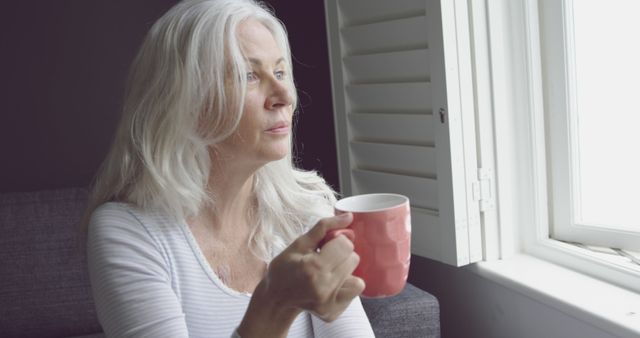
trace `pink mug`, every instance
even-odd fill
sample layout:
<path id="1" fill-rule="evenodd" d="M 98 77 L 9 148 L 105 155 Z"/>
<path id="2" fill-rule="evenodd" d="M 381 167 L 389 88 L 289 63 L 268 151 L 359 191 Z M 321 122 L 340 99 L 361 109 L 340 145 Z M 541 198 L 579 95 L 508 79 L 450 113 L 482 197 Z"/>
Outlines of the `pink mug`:
<path id="1" fill-rule="evenodd" d="M 353 213 L 353 221 L 347 228 L 335 230 L 328 232 L 323 243 L 341 234 L 346 236 L 354 243 L 355 251 L 360 257 L 360 262 L 353 275 L 362 278 L 367 285 L 361 296 L 372 298 L 378 298 L 396 295 L 403 290 L 408 276 L 410 260 L 411 224 L 409 199 L 404 195 L 379 193 L 353 196 L 338 201 L 335 206 L 335 214 L 349 212 Z"/>

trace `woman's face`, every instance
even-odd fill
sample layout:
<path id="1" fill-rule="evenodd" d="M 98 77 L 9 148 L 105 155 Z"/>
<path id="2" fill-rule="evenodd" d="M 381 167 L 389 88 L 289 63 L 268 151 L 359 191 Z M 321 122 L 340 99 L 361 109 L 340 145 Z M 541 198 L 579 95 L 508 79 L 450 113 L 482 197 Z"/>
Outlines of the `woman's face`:
<path id="1" fill-rule="evenodd" d="M 293 100 L 288 83 L 289 70 L 283 54 L 270 31 L 256 19 L 247 19 L 238 26 L 238 39 L 247 63 L 248 71 L 246 75 L 247 85 L 243 114 L 238 128 L 234 134 L 220 144 L 219 150 L 223 151 L 225 155 L 240 159 L 250 165 L 260 165 L 283 158 L 287 153 L 290 147 L 289 142 L 293 109 L 292 104 Z"/>

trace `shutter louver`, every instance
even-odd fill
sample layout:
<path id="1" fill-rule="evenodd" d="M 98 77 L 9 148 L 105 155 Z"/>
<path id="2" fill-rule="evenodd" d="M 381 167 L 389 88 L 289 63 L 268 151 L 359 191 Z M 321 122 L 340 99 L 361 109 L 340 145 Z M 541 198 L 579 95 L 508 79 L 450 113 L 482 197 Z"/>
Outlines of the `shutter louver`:
<path id="1" fill-rule="evenodd" d="M 326 0 L 327 18 L 331 59 L 338 152 L 342 193 L 348 195 L 383 192 L 401 193 L 409 197 L 412 205 L 412 253 L 456 265 L 462 265 L 481 258 L 481 252 L 471 253 L 467 227 L 477 218 L 479 228 L 479 215 L 469 216 L 466 203 L 443 209 L 443 203 L 453 203 L 452 166 L 448 139 L 438 145 L 443 126 L 437 111 L 447 103 L 446 95 L 442 41 L 430 41 L 434 36 L 442 38 L 441 27 L 435 32 L 429 30 L 439 26 L 440 6 L 438 1 L 414 0 Z M 441 70 L 436 79 L 432 79 L 433 68 Z M 441 103 L 434 109 L 434 99 L 440 99 Z M 444 201 L 439 197 L 444 188 L 446 192 Z M 448 168 L 448 172 L 443 179 L 442 171 Z M 462 195 L 467 193 L 462 185 Z M 444 154 L 446 163 L 441 163 Z"/>

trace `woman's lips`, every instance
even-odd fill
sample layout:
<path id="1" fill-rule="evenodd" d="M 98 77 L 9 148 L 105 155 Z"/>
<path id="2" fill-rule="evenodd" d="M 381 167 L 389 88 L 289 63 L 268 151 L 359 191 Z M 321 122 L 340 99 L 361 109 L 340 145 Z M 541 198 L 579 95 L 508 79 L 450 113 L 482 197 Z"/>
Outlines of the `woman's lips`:
<path id="1" fill-rule="evenodd" d="M 266 130 L 267 133 L 274 134 L 288 134 L 290 130 L 290 126 L 285 124 L 281 124 L 283 125 L 278 125 Z"/>

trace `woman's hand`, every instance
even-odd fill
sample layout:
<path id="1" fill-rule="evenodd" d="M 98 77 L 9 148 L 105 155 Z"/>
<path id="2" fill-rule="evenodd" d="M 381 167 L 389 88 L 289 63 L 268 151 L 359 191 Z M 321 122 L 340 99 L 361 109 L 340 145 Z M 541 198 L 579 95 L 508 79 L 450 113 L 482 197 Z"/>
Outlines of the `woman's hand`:
<path id="1" fill-rule="evenodd" d="M 322 219 L 306 234 L 297 239 L 281 254 L 271 262 L 264 282 L 269 294 L 277 298 L 282 299 L 283 305 L 311 312 L 325 321 L 333 321 L 344 311 L 354 297 L 360 294 L 364 289 L 364 281 L 351 275 L 357 266 L 360 258 L 353 250 L 353 244 L 345 236 L 340 236 L 326 243 L 318 253 L 316 249 L 329 230 L 343 228 L 350 224 L 352 220 L 352 214 L 344 214 L 340 216 Z"/>
<path id="2" fill-rule="evenodd" d="M 352 216 L 349 212 L 341 215 L 322 219 L 307 233 L 296 240 L 270 263 L 267 274 L 255 290 L 245 317 L 238 330 L 241 337 L 252 337 L 254 333 L 265 336 L 265 328 L 269 331 L 268 337 L 286 335 L 289 327 L 297 315 L 305 310 L 314 314 L 325 321 L 333 321 L 348 307 L 352 299 L 360 294 L 365 288 L 364 280 L 351 275 L 358 265 L 359 257 L 353 250 L 353 244 L 344 236 L 339 236 L 328 242 L 318 251 L 318 245 L 329 230 L 344 228 L 352 222 Z M 272 328 L 267 328 L 253 321 L 258 321 Z"/>

